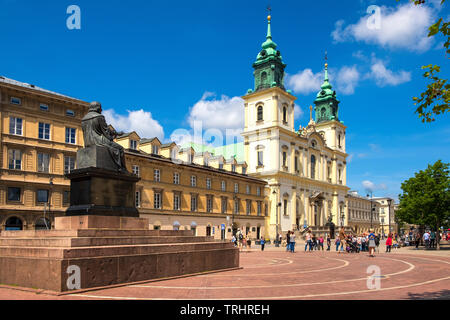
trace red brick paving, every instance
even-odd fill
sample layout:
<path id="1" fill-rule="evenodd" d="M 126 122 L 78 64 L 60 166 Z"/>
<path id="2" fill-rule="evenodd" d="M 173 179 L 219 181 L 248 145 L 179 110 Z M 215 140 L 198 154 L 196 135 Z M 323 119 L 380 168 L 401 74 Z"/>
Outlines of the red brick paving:
<path id="1" fill-rule="evenodd" d="M 227 299 L 318 299 L 322 300 L 337 299 L 384 299 L 441 298 L 450 299 L 450 255 L 434 256 L 417 253 L 412 254 L 407 252 L 394 254 L 378 253 L 375 258 L 369 258 L 367 253 L 353 254 L 338 254 L 334 252 L 289 253 L 280 248 L 280 250 L 242 252 L 240 261 L 243 269 L 206 275 L 159 281 L 61 296 L 54 296 L 5 288 L 0 288 L 0 299 L 111 299 Z M 367 285 L 367 268 L 372 264 L 380 267 L 382 277 L 380 290 L 368 290 Z"/>

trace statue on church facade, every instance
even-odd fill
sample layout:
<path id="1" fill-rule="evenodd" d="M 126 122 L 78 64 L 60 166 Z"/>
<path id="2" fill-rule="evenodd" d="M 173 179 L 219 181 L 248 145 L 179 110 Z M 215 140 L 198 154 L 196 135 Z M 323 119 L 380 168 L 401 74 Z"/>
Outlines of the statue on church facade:
<path id="1" fill-rule="evenodd" d="M 127 171 L 125 164 L 124 148 L 112 140 L 117 137 L 118 133 L 107 125 L 105 118 L 101 113 L 103 108 L 99 102 L 92 102 L 88 112 L 82 120 L 82 127 L 84 139 L 84 149 L 80 150 L 77 155 L 78 168 L 94 167 L 121 172 L 126 173 Z"/>

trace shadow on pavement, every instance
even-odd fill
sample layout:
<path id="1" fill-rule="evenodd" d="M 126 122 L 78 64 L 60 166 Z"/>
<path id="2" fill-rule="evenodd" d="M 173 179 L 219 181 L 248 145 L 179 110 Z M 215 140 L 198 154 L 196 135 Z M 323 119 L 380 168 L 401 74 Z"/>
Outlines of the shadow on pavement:
<path id="1" fill-rule="evenodd" d="M 450 290 L 445 289 L 440 291 L 435 292 L 419 293 L 420 294 L 412 293 L 408 293 L 408 299 L 415 300 L 424 300 L 422 299 L 429 300 L 450 300 Z"/>

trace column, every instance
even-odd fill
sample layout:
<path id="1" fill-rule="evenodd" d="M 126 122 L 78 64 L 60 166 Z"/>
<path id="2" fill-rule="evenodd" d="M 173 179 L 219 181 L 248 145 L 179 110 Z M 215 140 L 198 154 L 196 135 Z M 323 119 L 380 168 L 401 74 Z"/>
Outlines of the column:
<path id="1" fill-rule="evenodd" d="M 293 188 L 292 191 L 292 197 L 291 204 L 292 202 L 291 209 L 292 207 L 291 214 L 291 221 L 292 229 L 293 231 L 296 225 L 296 220 L 297 214 L 296 216 L 297 208 L 297 188 Z"/>

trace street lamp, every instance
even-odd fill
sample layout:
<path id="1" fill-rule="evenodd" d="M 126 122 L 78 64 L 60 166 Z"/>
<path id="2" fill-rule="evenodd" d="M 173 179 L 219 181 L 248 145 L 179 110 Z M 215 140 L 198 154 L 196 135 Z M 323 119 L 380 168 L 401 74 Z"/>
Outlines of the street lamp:
<path id="1" fill-rule="evenodd" d="M 48 196 L 47 203 L 48 201 L 48 206 L 49 220 L 50 222 L 51 212 L 51 203 L 50 198 L 52 193 L 53 187 L 53 177 L 50 177 L 49 182 L 50 188 L 50 192 Z M 48 227 L 47 221 L 45 216 L 46 210 L 46 204 L 44 204 L 44 222 L 46 226 L 47 230 L 49 230 L 49 225 Z"/>
<path id="2" fill-rule="evenodd" d="M 391 226 L 390 221 L 391 223 L 390 214 L 390 209 L 392 201 L 392 199 L 387 199 L 388 205 L 388 220 L 389 230 L 388 228 L 389 232 L 388 231 L 389 235 L 391 232 Z"/>
<path id="3" fill-rule="evenodd" d="M 236 229 L 234 223 L 234 215 L 236 208 L 236 204 L 237 196 L 235 192 L 233 197 L 234 201 L 234 207 L 232 211 L 232 233 L 234 237 L 236 234 Z"/>
<path id="4" fill-rule="evenodd" d="M 279 236 L 278 227 L 278 207 L 282 206 L 281 205 L 281 203 L 279 202 L 277 202 L 276 207 L 276 233 L 275 246 L 278 247 L 279 247 L 278 234 Z M 272 193 L 272 194 L 276 195 L 277 193 L 275 189 Z M 278 199 L 276 200 L 278 201 Z"/>
<path id="5" fill-rule="evenodd" d="M 373 229 L 373 211 L 376 209 L 374 208 L 373 207 L 373 193 L 374 192 L 370 191 L 370 209 L 371 207 L 370 214 L 370 229 Z M 367 197 L 369 197 L 369 194 L 367 194 Z"/>

